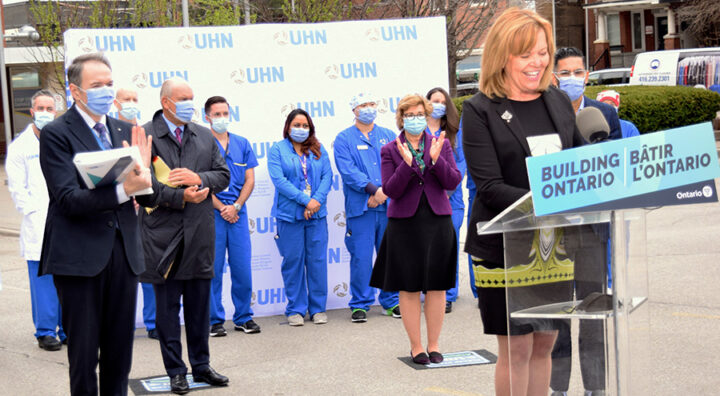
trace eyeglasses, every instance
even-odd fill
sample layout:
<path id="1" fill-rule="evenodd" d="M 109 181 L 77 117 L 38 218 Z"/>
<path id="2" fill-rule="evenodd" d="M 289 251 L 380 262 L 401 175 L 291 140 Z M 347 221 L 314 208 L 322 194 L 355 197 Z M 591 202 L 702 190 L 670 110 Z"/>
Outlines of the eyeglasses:
<path id="1" fill-rule="evenodd" d="M 404 114 L 403 117 L 405 119 L 425 119 L 426 117 L 427 116 L 423 113 L 414 114 L 410 113 L 406 113 L 408 114 Z"/>
<path id="2" fill-rule="evenodd" d="M 554 73 L 555 76 L 559 78 L 567 78 L 573 76 L 579 78 L 584 78 L 587 72 L 585 69 L 577 69 L 573 71 L 565 70 L 561 70 L 557 72 Z"/>

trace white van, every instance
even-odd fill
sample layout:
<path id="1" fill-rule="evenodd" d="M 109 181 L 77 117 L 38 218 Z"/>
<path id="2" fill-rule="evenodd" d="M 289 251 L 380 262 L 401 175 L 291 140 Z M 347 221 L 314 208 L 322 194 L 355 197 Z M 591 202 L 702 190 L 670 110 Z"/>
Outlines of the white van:
<path id="1" fill-rule="evenodd" d="M 720 84 L 720 46 L 710 48 L 700 48 L 644 52 L 636 55 L 631 71 L 629 85 L 657 85 L 668 86 L 681 85 L 694 86 L 700 84 L 707 87 Z"/>

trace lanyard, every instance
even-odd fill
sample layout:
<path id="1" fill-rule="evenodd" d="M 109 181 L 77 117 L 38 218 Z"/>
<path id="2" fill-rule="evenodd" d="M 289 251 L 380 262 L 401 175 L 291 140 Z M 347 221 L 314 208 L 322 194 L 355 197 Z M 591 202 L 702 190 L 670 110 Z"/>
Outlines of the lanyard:
<path id="1" fill-rule="evenodd" d="M 311 196 L 312 190 L 308 180 L 307 159 L 308 156 L 304 155 L 299 155 L 305 182 L 305 188 L 303 192 L 308 196 Z"/>

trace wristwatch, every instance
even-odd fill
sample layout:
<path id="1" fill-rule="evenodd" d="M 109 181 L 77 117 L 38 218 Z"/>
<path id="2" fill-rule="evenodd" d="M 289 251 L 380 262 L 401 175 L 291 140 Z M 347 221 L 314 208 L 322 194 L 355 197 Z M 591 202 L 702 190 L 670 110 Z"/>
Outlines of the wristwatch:
<path id="1" fill-rule="evenodd" d="M 238 213 L 241 209 L 243 207 L 239 204 L 238 203 L 234 203 L 233 206 L 236 210 Z"/>

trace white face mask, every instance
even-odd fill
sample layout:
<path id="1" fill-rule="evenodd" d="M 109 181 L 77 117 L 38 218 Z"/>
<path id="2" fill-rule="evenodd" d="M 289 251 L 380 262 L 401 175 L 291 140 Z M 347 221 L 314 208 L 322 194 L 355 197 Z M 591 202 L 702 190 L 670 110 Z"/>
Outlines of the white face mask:
<path id="1" fill-rule="evenodd" d="M 35 111 L 33 118 L 35 126 L 40 130 L 49 123 L 54 120 L 55 116 L 54 114 L 49 112 L 43 111 Z"/>
<path id="2" fill-rule="evenodd" d="M 136 118 L 139 112 L 138 104 L 134 102 L 125 102 L 121 103 L 122 109 L 118 112 L 124 119 L 132 120 Z"/>

